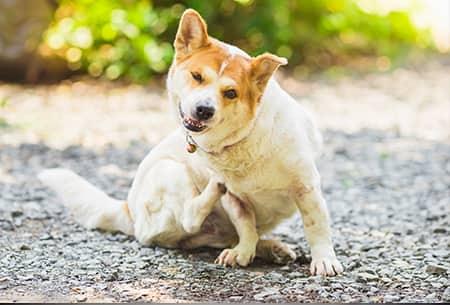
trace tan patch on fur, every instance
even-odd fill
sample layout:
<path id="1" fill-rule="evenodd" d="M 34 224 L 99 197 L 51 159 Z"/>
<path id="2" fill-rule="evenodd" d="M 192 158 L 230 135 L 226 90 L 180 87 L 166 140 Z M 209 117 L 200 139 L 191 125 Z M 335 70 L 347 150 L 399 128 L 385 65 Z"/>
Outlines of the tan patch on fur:
<path id="1" fill-rule="evenodd" d="M 134 221 L 129 209 L 128 203 L 126 200 L 123 205 L 123 210 L 124 208 L 125 213 L 128 217 L 129 218 L 133 220 Z"/>
<path id="2" fill-rule="evenodd" d="M 235 87 L 226 86 L 219 88 L 219 94 L 224 107 L 232 107 L 234 103 L 246 103 L 248 106 L 249 119 L 254 115 L 257 105 L 262 94 L 256 85 L 251 82 L 251 71 L 252 67 L 251 60 L 242 56 L 234 54 L 230 54 L 224 47 L 212 38 L 210 38 L 211 43 L 206 47 L 200 49 L 185 57 L 179 58 L 177 64 L 190 72 L 201 73 L 203 81 L 200 83 L 191 77 L 189 83 L 192 88 L 208 85 L 213 80 L 208 78 L 208 74 L 204 73 L 204 68 L 207 67 L 215 71 L 217 78 L 226 77 L 235 81 L 236 85 Z M 238 95 L 238 99 L 232 100 L 223 97 L 223 92 L 229 89 L 235 89 Z"/>
<path id="3" fill-rule="evenodd" d="M 246 218 L 253 217 L 253 210 L 250 203 L 245 202 L 240 199 L 237 197 L 231 194 L 228 195 L 232 198 L 229 203 L 233 206 L 231 208 L 235 210 L 238 218 Z"/>
<path id="4" fill-rule="evenodd" d="M 313 218 L 311 217 L 305 217 L 303 218 L 304 224 L 307 227 L 314 226 L 315 224 L 315 222 Z"/>
<path id="5" fill-rule="evenodd" d="M 304 195 L 313 191 L 314 189 L 314 187 L 310 187 L 306 186 L 301 183 L 295 185 L 293 189 L 294 189 L 294 195 L 299 198 L 304 196 Z"/>

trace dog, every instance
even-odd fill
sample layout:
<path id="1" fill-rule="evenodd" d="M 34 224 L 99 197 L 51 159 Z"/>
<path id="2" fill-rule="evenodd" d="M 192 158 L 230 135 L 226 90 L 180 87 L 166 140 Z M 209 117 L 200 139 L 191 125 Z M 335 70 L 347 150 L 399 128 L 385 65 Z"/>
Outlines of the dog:
<path id="1" fill-rule="evenodd" d="M 139 166 L 126 201 L 113 199 L 73 172 L 58 168 L 45 170 L 38 175 L 39 179 L 58 194 L 80 224 L 89 229 L 97 228 L 110 231 L 119 231 L 134 236 L 142 244 L 187 249 L 205 246 L 223 249 L 215 262 L 225 266 L 248 266 L 256 256 L 277 263 L 283 264 L 296 259 L 295 253 L 283 242 L 262 237 L 282 221 L 299 210 L 302 215 L 306 239 L 311 249 L 311 274 L 333 276 L 344 271 L 337 259 L 332 244 L 328 212 L 321 190 L 320 176 L 315 163 L 321 149 L 322 138 L 311 116 L 303 107 L 281 88 L 273 76 L 278 67 L 288 64 L 286 59 L 267 53 L 252 58 L 240 49 L 209 36 L 205 22 L 195 10 L 187 9 L 182 15 L 174 43 L 175 56 L 167 77 L 167 91 L 174 113 L 181 126 L 152 149 Z"/>

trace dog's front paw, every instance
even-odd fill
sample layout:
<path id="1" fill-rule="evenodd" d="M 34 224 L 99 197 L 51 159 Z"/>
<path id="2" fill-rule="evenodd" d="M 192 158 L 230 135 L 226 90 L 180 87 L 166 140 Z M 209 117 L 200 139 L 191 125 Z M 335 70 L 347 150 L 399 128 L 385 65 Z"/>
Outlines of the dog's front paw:
<path id="1" fill-rule="evenodd" d="M 220 265 L 227 266 L 235 267 L 237 265 L 244 267 L 246 266 L 253 261 L 255 254 L 249 251 L 241 251 L 237 248 L 232 248 L 234 249 L 224 249 L 215 261 L 215 263 Z"/>
<path id="2" fill-rule="evenodd" d="M 333 276 L 337 275 L 343 272 L 343 268 L 341 264 L 337 259 L 335 256 L 331 256 L 327 257 L 323 257 L 315 258 L 313 257 L 310 267 L 310 271 L 312 275 Z"/>

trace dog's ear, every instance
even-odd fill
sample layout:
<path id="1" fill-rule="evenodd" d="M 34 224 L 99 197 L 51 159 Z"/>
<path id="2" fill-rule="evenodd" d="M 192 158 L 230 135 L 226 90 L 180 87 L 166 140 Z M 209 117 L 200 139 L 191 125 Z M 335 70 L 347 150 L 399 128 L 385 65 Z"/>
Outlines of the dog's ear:
<path id="1" fill-rule="evenodd" d="M 178 58 L 188 55 L 195 50 L 208 45 L 209 41 L 207 31 L 207 27 L 205 22 L 198 12 L 192 9 L 187 9 L 183 14 L 180 21 L 174 44 L 177 59 Z"/>
<path id="2" fill-rule="evenodd" d="M 252 59 L 251 66 L 251 77 L 261 91 L 263 91 L 268 81 L 273 74 L 279 66 L 287 64 L 287 59 L 282 57 L 277 56 L 269 53 L 265 53 Z"/>

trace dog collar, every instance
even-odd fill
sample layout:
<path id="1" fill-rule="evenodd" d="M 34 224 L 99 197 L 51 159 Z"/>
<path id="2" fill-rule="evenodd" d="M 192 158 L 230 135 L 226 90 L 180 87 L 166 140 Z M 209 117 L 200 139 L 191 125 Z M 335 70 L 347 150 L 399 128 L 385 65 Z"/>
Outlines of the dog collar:
<path id="1" fill-rule="evenodd" d="M 203 148 L 199 145 L 198 145 L 190 134 L 186 132 L 186 144 L 187 142 L 186 148 L 187 152 L 192 154 L 196 152 L 198 148 L 205 153 L 212 155 L 217 155 L 218 153 L 211 151 L 209 151 Z"/>
<path id="2" fill-rule="evenodd" d="M 185 137 L 186 143 L 186 148 L 187 152 L 192 154 L 196 152 L 198 148 L 202 151 L 207 154 L 213 155 L 217 155 L 216 156 L 220 154 L 220 152 L 209 151 L 203 148 L 199 145 L 196 142 L 190 134 L 186 131 L 186 139 Z M 223 146 L 223 150 L 225 150 L 240 143 L 248 137 L 248 135 L 234 143 L 231 144 L 224 147 Z M 250 132 L 253 130 L 255 123 L 253 123 L 253 125 L 250 130 Z"/>

